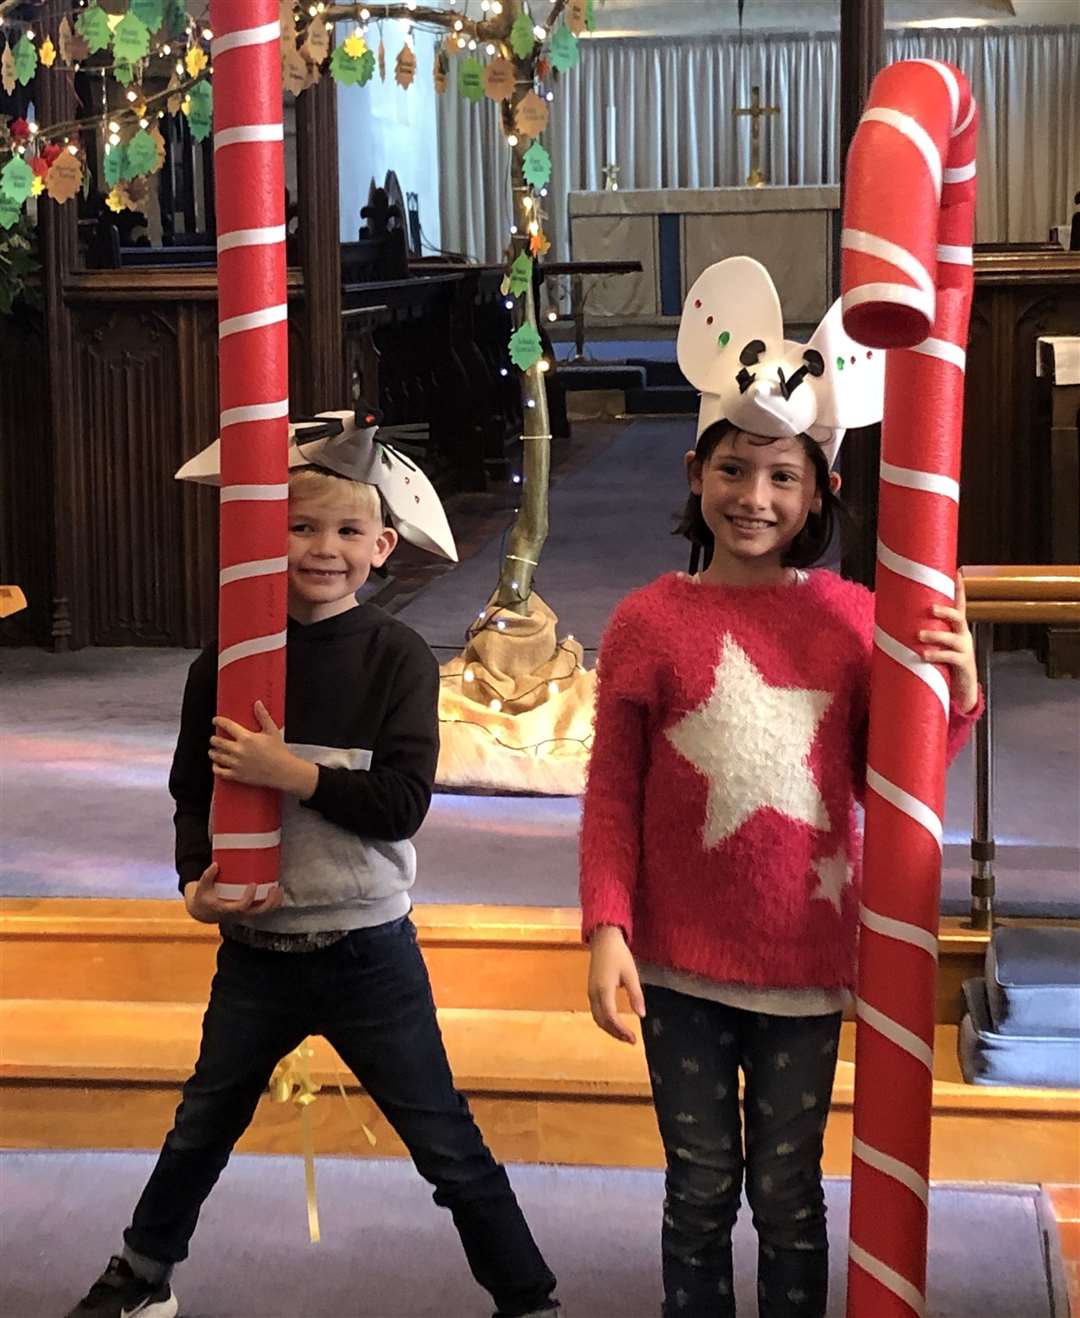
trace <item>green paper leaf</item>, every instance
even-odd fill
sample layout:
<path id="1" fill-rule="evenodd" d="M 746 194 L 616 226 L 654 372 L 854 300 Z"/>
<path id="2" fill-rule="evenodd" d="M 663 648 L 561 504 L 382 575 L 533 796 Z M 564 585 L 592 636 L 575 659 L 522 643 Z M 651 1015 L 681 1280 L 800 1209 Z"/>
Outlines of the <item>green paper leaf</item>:
<path id="1" fill-rule="evenodd" d="M 509 292 L 516 298 L 525 292 L 529 286 L 532 279 L 533 263 L 529 255 L 523 251 L 515 259 L 511 266 L 509 280 Z"/>
<path id="2" fill-rule="evenodd" d="M 31 168 L 21 156 L 15 154 L 0 172 L 0 192 L 20 207 L 30 193 L 34 176 Z"/>
<path id="3" fill-rule="evenodd" d="M 596 26 L 595 9 L 595 0 L 586 0 L 586 27 L 589 32 L 595 31 Z M 605 1 L 601 0 L 602 4 Z"/>
<path id="4" fill-rule="evenodd" d="M 186 31 L 187 15 L 186 0 L 165 0 L 163 21 L 160 26 L 169 37 L 178 37 Z"/>
<path id="5" fill-rule="evenodd" d="M 212 124 L 212 90 L 209 82 L 204 80 L 192 87 L 189 93 L 188 121 L 194 140 L 201 142 L 209 135 Z"/>
<path id="6" fill-rule="evenodd" d="M 157 32 L 162 26 L 164 21 L 165 7 L 164 0 L 130 0 L 130 13 L 135 16 L 147 27 L 150 32 Z"/>
<path id="7" fill-rule="evenodd" d="M 112 34 L 104 11 L 97 4 L 92 4 L 79 15 L 76 21 L 76 30 L 87 41 L 91 54 L 109 47 Z"/>
<path id="8" fill-rule="evenodd" d="M 523 159 L 524 178 L 534 188 L 542 188 L 549 182 L 552 171 L 551 157 L 542 144 L 537 139 L 525 153 Z"/>
<path id="9" fill-rule="evenodd" d="M 539 361 L 542 356 L 542 344 L 536 328 L 530 324 L 525 324 L 513 333 L 509 341 L 509 352 L 512 363 L 523 371 L 527 371 Z"/>
<path id="10" fill-rule="evenodd" d="M 33 78 L 38 62 L 38 56 L 34 43 L 24 34 L 13 49 L 16 78 L 21 85 L 25 85 Z"/>
<path id="11" fill-rule="evenodd" d="M 335 48 L 332 54 L 329 67 L 332 78 L 337 82 L 345 86 L 358 85 L 361 79 L 360 57 L 352 57 L 344 50 L 344 44 Z"/>
<path id="12" fill-rule="evenodd" d="M 368 49 L 359 58 L 359 74 L 358 83 L 362 86 L 366 85 L 374 76 L 376 69 L 376 56 L 374 50 Z"/>
<path id="13" fill-rule="evenodd" d="M 578 38 L 563 24 L 556 32 L 550 44 L 550 60 L 553 67 L 564 72 L 576 66 L 579 59 Z"/>
<path id="14" fill-rule="evenodd" d="M 10 229 L 17 223 L 22 212 L 22 204 L 0 191 L 0 228 Z"/>
<path id="15" fill-rule="evenodd" d="M 124 61 L 117 61 L 113 67 L 113 76 L 121 85 L 127 87 L 135 80 L 135 69 L 132 64 Z"/>
<path id="16" fill-rule="evenodd" d="M 103 171 L 106 181 L 112 189 L 120 182 L 134 176 L 128 156 L 128 147 L 122 144 L 111 148 L 105 158 Z"/>
<path id="17" fill-rule="evenodd" d="M 113 50 L 117 61 L 131 64 L 146 57 L 149 52 L 151 33 L 147 25 L 134 13 L 129 11 L 121 20 L 113 33 Z"/>
<path id="18" fill-rule="evenodd" d="M 518 16 L 513 25 L 510 36 L 510 43 L 514 53 L 523 59 L 531 53 L 535 44 L 532 21 L 527 12 L 522 11 Z"/>
<path id="19" fill-rule="evenodd" d="M 463 61 L 459 68 L 458 86 L 461 95 L 475 103 L 481 100 L 484 94 L 483 65 L 473 57 Z"/>
<path id="20" fill-rule="evenodd" d="M 139 130 L 127 145 L 127 157 L 134 175 L 147 174 L 153 171 L 157 161 L 157 146 L 147 130 Z"/>

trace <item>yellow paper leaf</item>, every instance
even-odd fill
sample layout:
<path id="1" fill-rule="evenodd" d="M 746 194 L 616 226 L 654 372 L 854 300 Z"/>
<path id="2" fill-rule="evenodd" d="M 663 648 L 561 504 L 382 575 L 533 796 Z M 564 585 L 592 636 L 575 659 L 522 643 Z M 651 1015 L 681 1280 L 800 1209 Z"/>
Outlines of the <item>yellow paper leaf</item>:
<path id="1" fill-rule="evenodd" d="M 358 58 L 366 52 L 368 48 L 366 41 L 362 35 L 357 31 L 347 38 L 344 43 L 344 51 L 352 58 Z"/>
<path id="2" fill-rule="evenodd" d="M 126 207 L 126 202 L 120 193 L 118 187 L 114 187 L 109 193 L 106 198 L 106 204 L 110 210 L 116 213 L 123 211 Z"/>
<path id="3" fill-rule="evenodd" d="M 15 63 L 11 45 L 6 44 L 3 55 L 0 59 L 0 84 L 8 95 L 12 95 L 17 85 Z"/>
<path id="4" fill-rule="evenodd" d="M 40 196 L 44 190 L 44 180 L 41 176 L 35 175 L 31 185 L 31 196 L 34 197 Z"/>
<path id="5" fill-rule="evenodd" d="M 39 49 L 39 59 L 41 64 L 47 68 L 51 68 L 55 62 L 57 55 L 56 48 L 49 36 L 46 36 Z"/>
<path id="6" fill-rule="evenodd" d="M 329 33 L 324 22 L 321 17 L 316 16 L 309 24 L 304 41 L 301 46 L 301 52 L 310 63 L 321 64 L 329 54 L 330 40 Z"/>
<path id="7" fill-rule="evenodd" d="M 185 67 L 190 77 L 196 77 L 206 66 L 209 60 L 205 51 L 201 46 L 196 45 L 189 49 L 184 60 Z"/>
<path id="8" fill-rule="evenodd" d="M 63 203 L 75 196 L 81 188 L 83 177 L 83 168 L 79 158 L 65 148 L 51 166 L 45 179 L 46 191 L 54 202 Z"/>

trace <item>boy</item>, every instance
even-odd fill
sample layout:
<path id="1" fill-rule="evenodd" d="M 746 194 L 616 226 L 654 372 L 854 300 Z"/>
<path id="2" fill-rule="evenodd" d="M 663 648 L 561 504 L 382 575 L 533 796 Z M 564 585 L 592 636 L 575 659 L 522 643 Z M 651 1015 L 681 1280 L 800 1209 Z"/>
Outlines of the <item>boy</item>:
<path id="1" fill-rule="evenodd" d="M 404 1141 L 420 1173 L 435 1186 L 435 1203 L 450 1209 L 474 1276 L 495 1300 L 498 1318 L 559 1313 L 554 1278 L 538 1251 L 502 1167 L 495 1162 L 453 1081 L 438 1027 L 428 977 L 409 915 L 416 860 L 410 841 L 429 807 L 437 756 L 438 667 L 421 637 L 373 605 L 357 603 L 356 591 L 390 557 L 400 534 L 455 559 L 454 544 L 436 495 L 421 473 L 346 414 L 332 414 L 319 432 L 300 431 L 290 450 L 286 742 L 259 701 L 254 706 L 260 732 L 215 715 L 217 647 L 207 647 L 190 669 L 169 785 L 176 804 L 176 862 L 185 905 L 195 920 L 221 924 L 222 939 L 196 1068 L 116 1258 L 67 1318 L 174 1318 L 180 1310 L 169 1280 L 174 1265 L 185 1258 L 201 1207 L 251 1118 L 277 1061 L 313 1032 L 326 1036 Z M 282 791 L 281 884 L 259 903 L 252 885 L 238 902 L 217 895 L 208 828 L 214 776 Z M 177 476 L 220 483 L 215 445 L 181 469 Z"/>

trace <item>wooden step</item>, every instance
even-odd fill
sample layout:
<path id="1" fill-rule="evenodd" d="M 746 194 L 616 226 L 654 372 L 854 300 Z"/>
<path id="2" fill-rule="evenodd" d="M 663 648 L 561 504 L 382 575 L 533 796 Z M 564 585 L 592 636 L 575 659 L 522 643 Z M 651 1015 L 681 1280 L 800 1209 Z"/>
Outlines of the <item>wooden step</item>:
<path id="1" fill-rule="evenodd" d="M 0 998 L 27 997 L 123 1001 L 201 1003 L 206 1001 L 219 936 L 215 927 L 192 922 L 179 901 L 48 899 L 0 899 Z M 588 957 L 579 940 L 579 911 L 569 908 L 426 905 L 415 907 L 414 914 L 437 1002 L 445 1008 L 576 1011 L 583 1009 Z M 965 928 L 959 917 L 941 921 L 938 1021 L 956 1025 L 963 1014 L 962 981 L 982 973 L 987 934 Z"/>
<path id="2" fill-rule="evenodd" d="M 202 1008 L 191 1004 L 16 999 L 5 1003 L 0 1074 L 0 1144 L 23 1148 L 157 1148 L 195 1058 Z M 620 1045 L 598 1031 L 585 1012 L 441 1009 L 440 1020 L 454 1072 L 498 1157 L 508 1160 L 657 1167 L 662 1161 L 642 1048 Z M 1080 1092 L 969 1086 L 959 1078 L 955 1025 L 938 1026 L 935 1053 L 933 1178 L 947 1180 L 1079 1181 L 1080 1177 Z M 325 1088 L 314 1106 L 317 1146 L 323 1154 L 392 1156 L 404 1150 L 324 1040 L 314 1040 L 313 1075 Z M 848 1022 L 843 1032 L 824 1162 L 829 1174 L 846 1174 L 850 1165 L 854 1071 L 854 1027 Z M 296 1152 L 300 1144 L 295 1109 L 264 1100 L 240 1149 L 250 1152 Z M 378 1143 L 369 1146 L 361 1122 L 373 1129 Z"/>

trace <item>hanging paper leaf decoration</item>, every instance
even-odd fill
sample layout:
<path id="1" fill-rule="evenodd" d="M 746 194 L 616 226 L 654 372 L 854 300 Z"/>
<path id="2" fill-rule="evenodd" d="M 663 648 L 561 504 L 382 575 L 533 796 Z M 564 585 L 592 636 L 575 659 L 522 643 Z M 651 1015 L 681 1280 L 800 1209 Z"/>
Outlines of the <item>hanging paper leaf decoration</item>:
<path id="1" fill-rule="evenodd" d="M 515 259 L 510 269 L 509 282 L 509 291 L 516 298 L 522 295 L 529 286 L 532 278 L 533 262 L 526 252 L 521 252 Z"/>
<path id="2" fill-rule="evenodd" d="M 416 69 L 416 56 L 410 45 L 404 45 L 398 55 L 395 66 L 395 81 L 403 88 L 408 88 L 414 80 Z"/>
<path id="3" fill-rule="evenodd" d="M 181 111 L 182 105 L 182 97 L 177 89 L 174 94 L 167 97 L 166 106 L 168 113 L 175 115 Z M 166 88 L 166 90 L 171 92 L 180 87 L 179 78 L 174 69 Z"/>
<path id="4" fill-rule="evenodd" d="M 380 80 L 385 82 L 386 72 L 385 47 L 384 43 L 381 38 L 377 50 L 377 64 Z"/>
<path id="5" fill-rule="evenodd" d="M 106 204 L 113 212 L 118 213 L 126 209 L 126 204 L 124 199 L 120 193 L 118 187 L 114 186 L 106 197 Z"/>
<path id="6" fill-rule="evenodd" d="M 344 50 L 349 57 L 355 59 L 359 59 L 368 48 L 366 41 L 360 31 L 356 30 L 344 42 Z"/>
<path id="7" fill-rule="evenodd" d="M 118 183 L 132 175 L 131 165 L 128 159 L 127 147 L 121 144 L 111 148 L 105 157 L 103 170 L 106 181 L 111 187 L 115 187 Z"/>
<path id="8" fill-rule="evenodd" d="M 202 81 L 191 88 L 188 96 L 187 117 L 194 140 L 201 142 L 209 135 L 212 123 L 212 90 L 208 81 Z"/>
<path id="9" fill-rule="evenodd" d="M 596 26 L 595 9 L 595 0 L 586 0 L 586 26 L 589 32 L 595 31 Z"/>
<path id="10" fill-rule="evenodd" d="M 33 77 L 37 67 L 38 61 L 37 51 L 33 42 L 24 34 L 16 45 L 14 53 L 15 69 L 17 79 L 20 84 L 25 86 Z"/>
<path id="11" fill-rule="evenodd" d="M 532 21 L 527 12 L 521 11 L 513 25 L 510 36 L 510 44 L 515 54 L 522 59 L 526 58 L 532 51 L 535 44 Z"/>
<path id="12" fill-rule="evenodd" d="M 136 74 L 134 65 L 124 61 L 117 61 L 113 66 L 113 77 L 124 86 L 128 86 L 135 80 Z"/>
<path id="13" fill-rule="evenodd" d="M 535 233 L 530 235 L 529 244 L 529 249 L 535 256 L 543 256 L 550 250 L 551 244 L 541 229 Z"/>
<path id="14" fill-rule="evenodd" d="M 502 56 L 496 56 L 487 63 L 484 72 L 484 89 L 487 96 L 496 102 L 506 100 L 513 92 L 516 75 L 512 62 Z"/>
<path id="15" fill-rule="evenodd" d="M 535 138 L 546 128 L 549 118 L 548 104 L 533 91 L 529 91 L 518 103 L 514 110 L 515 127 L 520 135 Z"/>
<path id="16" fill-rule="evenodd" d="M 550 44 L 550 60 L 553 67 L 564 72 L 576 66 L 579 59 L 579 51 L 577 38 L 564 25 L 559 27 Z"/>
<path id="17" fill-rule="evenodd" d="M 459 69 L 458 85 L 460 93 L 466 98 L 473 102 L 479 101 L 484 96 L 483 67 L 479 61 L 473 58 L 469 58 L 462 63 Z"/>
<path id="18" fill-rule="evenodd" d="M 151 33 L 157 32 L 162 26 L 164 21 L 164 0 L 130 0 L 129 12 L 145 24 Z"/>
<path id="19" fill-rule="evenodd" d="M 290 43 L 282 52 L 282 73 L 284 89 L 295 96 L 300 94 L 308 85 L 308 76 L 309 66 L 295 46 Z"/>
<path id="20" fill-rule="evenodd" d="M 14 56 L 10 45 L 6 45 L 0 60 L 0 84 L 9 96 L 13 94 L 17 85 Z"/>
<path id="21" fill-rule="evenodd" d="M 586 0 L 569 0 L 566 10 L 566 24 L 571 34 L 577 36 L 587 29 L 587 13 Z"/>
<path id="22" fill-rule="evenodd" d="M 437 94 L 444 94 L 448 84 L 449 60 L 445 50 L 439 47 L 435 53 L 433 68 L 433 82 Z"/>
<path id="23" fill-rule="evenodd" d="M 166 152 L 165 141 L 156 122 L 153 122 L 149 131 L 150 136 L 155 148 L 155 162 L 152 168 L 152 172 L 156 172 L 162 168 L 165 162 Z"/>
<path id="24" fill-rule="evenodd" d="M 73 31 L 69 19 L 65 16 L 61 21 L 58 31 L 59 49 L 61 58 L 64 63 L 74 63 L 70 51 L 70 44 L 73 38 Z"/>
<path id="25" fill-rule="evenodd" d="M 187 16 L 187 7 L 186 0 L 165 0 L 163 21 L 161 26 L 165 33 L 172 36 L 179 36 L 186 30 Z"/>
<path id="26" fill-rule="evenodd" d="M 44 189 L 44 182 L 41 175 L 35 173 L 31 188 L 31 196 L 36 197 L 40 196 Z"/>
<path id="27" fill-rule="evenodd" d="M 538 189 L 544 187 L 550 180 L 552 169 L 551 157 L 542 144 L 535 140 L 523 156 L 524 177 L 531 186 Z"/>
<path id="28" fill-rule="evenodd" d="M 527 371 L 539 361 L 542 355 L 542 344 L 536 328 L 529 323 L 523 325 L 512 334 L 509 343 L 509 353 L 512 363 L 523 371 Z"/>
<path id="29" fill-rule="evenodd" d="M 79 159 L 64 149 L 50 167 L 45 179 L 46 191 L 54 201 L 61 204 L 69 200 L 78 193 L 83 180 L 83 168 Z"/>
<path id="30" fill-rule="evenodd" d="M 0 191 L 0 228 L 10 229 L 18 222 L 22 209 L 22 203 L 17 201 Z"/>
<path id="31" fill-rule="evenodd" d="M 133 63 L 146 57 L 149 52 L 151 32 L 148 26 L 133 12 L 129 11 L 121 20 L 113 33 L 113 49 L 117 61 Z"/>
<path id="32" fill-rule="evenodd" d="M 98 5 L 93 4 L 79 14 L 76 23 L 76 29 L 86 42 L 90 53 L 95 53 L 108 47 L 112 38 L 107 15 Z"/>
<path id="33" fill-rule="evenodd" d="M 365 85 L 373 76 L 375 69 L 375 54 L 367 47 L 360 56 L 354 58 L 347 53 L 343 45 L 334 49 L 330 64 L 330 71 L 333 78 L 343 85 Z"/>
<path id="34" fill-rule="evenodd" d="M 374 52 L 369 49 L 361 55 L 359 62 L 359 68 L 360 72 L 359 81 L 359 85 L 364 86 L 373 78 L 375 71 L 376 61 Z"/>
<path id="35" fill-rule="evenodd" d="M 29 194 L 33 179 L 33 172 L 22 156 L 14 155 L 0 172 L 0 192 L 21 206 Z"/>
<path id="36" fill-rule="evenodd" d="M 189 76 L 194 78 L 199 75 L 208 63 L 208 58 L 204 49 L 198 45 L 194 45 L 188 50 L 184 60 L 184 64 Z"/>
<path id="37" fill-rule="evenodd" d="M 127 147 L 128 158 L 133 174 L 137 175 L 150 173 L 157 165 L 157 147 L 149 132 L 145 130 L 139 130 L 132 138 Z"/>
<path id="38" fill-rule="evenodd" d="M 325 24 L 321 17 L 317 16 L 311 20 L 300 48 L 301 52 L 309 63 L 321 64 L 328 54 L 330 47 L 330 36 Z"/>
<path id="39" fill-rule="evenodd" d="M 51 68 L 55 62 L 57 53 L 56 48 L 50 37 L 46 36 L 41 46 L 39 54 L 40 63 L 46 68 Z"/>

